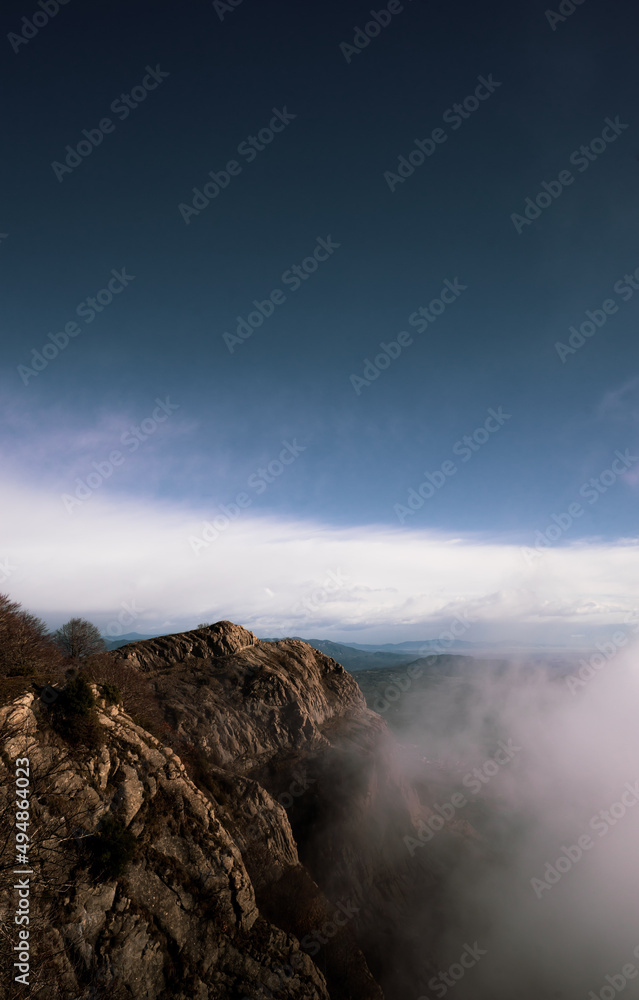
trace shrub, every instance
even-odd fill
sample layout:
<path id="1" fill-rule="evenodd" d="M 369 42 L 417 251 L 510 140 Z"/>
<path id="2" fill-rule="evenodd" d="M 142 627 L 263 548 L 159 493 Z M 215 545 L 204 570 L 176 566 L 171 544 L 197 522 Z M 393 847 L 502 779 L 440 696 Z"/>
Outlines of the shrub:
<path id="1" fill-rule="evenodd" d="M 165 741 L 165 721 L 153 689 L 151 678 L 107 652 L 91 658 L 82 671 L 95 683 L 103 687 L 109 685 L 118 692 L 119 701 L 135 723 L 160 740 Z"/>
<path id="2" fill-rule="evenodd" d="M 119 689 L 116 684 L 106 683 L 102 683 L 102 689 L 107 705 L 116 705 L 122 703 L 122 697 Z"/>
<path id="3" fill-rule="evenodd" d="M 33 693 L 32 681 L 25 677 L 18 677 L 14 676 L 10 678 L 0 676 L 0 706 L 6 705 L 17 698 L 29 693 Z"/>
<path id="4" fill-rule="evenodd" d="M 91 856 L 91 866 L 94 877 L 103 879 L 107 881 L 117 878 L 123 874 L 127 866 L 136 854 L 137 842 L 135 836 L 120 822 L 114 818 L 110 813 L 103 818 L 97 833 L 85 839 L 85 845 Z"/>
<path id="5" fill-rule="evenodd" d="M 6 675 L 8 677 L 23 677 L 36 675 L 36 666 L 32 664 L 25 664 L 23 663 L 9 668 Z"/>
<path id="6" fill-rule="evenodd" d="M 91 686 L 86 677 L 82 674 L 78 674 L 68 682 L 62 694 L 60 701 L 60 706 L 67 714 L 85 716 L 89 715 L 95 704 L 95 700 Z"/>
<path id="7" fill-rule="evenodd" d="M 100 742 L 101 731 L 97 719 L 95 708 L 95 699 L 88 679 L 81 673 L 70 679 L 51 706 L 51 722 L 54 729 L 71 744 L 84 746 L 90 748 L 96 748 Z"/>

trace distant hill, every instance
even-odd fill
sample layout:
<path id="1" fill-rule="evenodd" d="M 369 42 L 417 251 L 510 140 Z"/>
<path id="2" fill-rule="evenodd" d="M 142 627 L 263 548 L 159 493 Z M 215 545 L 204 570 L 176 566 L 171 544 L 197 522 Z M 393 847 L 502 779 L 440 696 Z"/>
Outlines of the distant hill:
<path id="1" fill-rule="evenodd" d="M 353 648 L 365 651 L 394 653 L 398 654 L 424 652 L 436 648 L 442 650 L 442 641 L 438 639 L 414 641 L 405 641 L 400 643 L 374 644 L 360 644 L 354 643 L 348 644 Z M 450 643 L 446 645 L 446 652 L 450 649 L 469 649 L 491 645 L 487 643 L 472 643 L 457 639 L 455 639 Z"/>
<path id="2" fill-rule="evenodd" d="M 413 655 L 381 651 L 366 651 L 358 649 L 349 645 L 337 643 L 327 640 L 310 639 L 306 641 L 312 646 L 343 665 L 348 670 L 353 670 L 357 671 L 369 669 L 377 669 L 398 667 L 409 662 L 413 659 Z"/>
<path id="3" fill-rule="evenodd" d="M 498 672 L 506 667 L 506 661 L 493 661 L 479 660 L 467 655 L 444 654 L 414 660 L 397 668 L 374 669 L 357 672 L 356 679 L 370 709 L 382 715 L 392 729 L 404 734 L 414 727 L 420 730 L 424 728 L 443 737 L 465 720 L 474 695 L 476 681 L 481 679 L 488 667 Z"/>
<path id="4" fill-rule="evenodd" d="M 107 650 L 113 650 L 118 648 L 131 642 L 145 640 L 158 637 L 155 635 L 148 635 L 136 633 L 128 633 L 116 638 L 102 637 L 105 643 Z"/>
<path id="5" fill-rule="evenodd" d="M 308 643 L 309 645 L 337 661 L 349 671 L 355 671 L 399 667 L 414 659 L 414 654 L 364 650 L 346 644 L 336 643 L 329 640 L 313 639 L 304 639 L 300 637 L 292 637 Z M 263 639 L 260 641 L 278 641 L 271 639 Z"/>

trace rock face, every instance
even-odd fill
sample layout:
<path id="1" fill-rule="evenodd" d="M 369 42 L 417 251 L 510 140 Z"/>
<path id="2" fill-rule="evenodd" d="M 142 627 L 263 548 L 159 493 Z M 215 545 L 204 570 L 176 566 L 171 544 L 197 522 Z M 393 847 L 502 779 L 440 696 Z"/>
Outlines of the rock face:
<path id="1" fill-rule="evenodd" d="M 186 632 L 130 643 L 116 651 L 125 662 L 142 670 L 149 670 L 160 668 L 169 664 L 186 661 L 190 658 L 215 658 L 238 652 L 243 649 L 258 643 L 257 637 L 251 632 L 228 621 L 223 621 L 213 625 Z"/>
<path id="2" fill-rule="evenodd" d="M 312 747 L 325 745 L 324 727 L 355 717 L 378 720 L 366 707 L 364 698 L 353 678 L 337 663 L 298 640 L 260 644 L 250 632 L 233 625 L 227 638 L 221 630 L 225 622 L 208 628 L 161 639 L 137 642 L 114 651 L 111 655 L 117 660 L 144 670 L 151 675 L 156 694 L 168 719 L 188 744 L 204 751 L 214 763 L 236 770 L 247 771 L 259 761 L 284 752 L 305 753 Z M 227 653 L 182 655 L 189 648 L 200 650 L 225 648 Z M 157 651 L 158 642 L 163 642 L 163 658 Z"/>
<path id="3" fill-rule="evenodd" d="M 39 704 L 30 695 L 0 713 L 0 728 L 14 730 L 4 747 L 11 758 L 28 755 L 38 796 L 33 802 L 32 825 L 41 835 L 34 847 L 33 911 L 38 955 L 48 960 L 35 962 L 34 973 L 39 996 L 55 998 L 104 996 L 146 998 L 219 998 L 267 995 L 270 988 L 282 989 L 276 969 L 295 961 L 297 974 L 278 996 L 327 1000 L 328 995 L 322 975 L 292 937 L 264 920 L 256 906 L 254 889 L 239 850 L 219 820 L 211 798 L 196 788 L 176 754 L 133 723 L 127 714 L 98 700 L 98 722 L 105 742 L 92 753 L 69 753 L 63 742 L 49 741 Z M 133 848 L 123 873 L 108 872 L 109 858 L 95 836 L 106 815 L 118 824 L 110 828 L 109 850 L 123 848 L 125 828 L 132 836 Z M 2 893 L 2 917 L 11 910 L 11 890 Z M 54 905 L 46 897 L 52 886 L 62 890 Z M 3 784 L 3 811 L 7 810 L 9 789 Z"/>
<path id="4" fill-rule="evenodd" d="M 218 999 L 399 1000 L 434 973 L 428 949 L 405 940 L 415 898 L 432 900 L 431 913 L 437 910 L 442 861 L 428 850 L 411 857 L 403 840 L 426 814 L 414 792 L 402 779 L 384 721 L 368 710 L 356 682 L 338 663 L 301 641 L 259 642 L 252 633 L 227 621 L 194 631 L 130 644 L 109 654 L 112 664 L 145 674 L 168 735 L 152 736 L 119 706 L 107 706 L 108 689 L 96 686 L 98 737 L 92 746 L 78 746 L 50 727 L 50 709 L 32 694 L 0 711 L 0 730 L 6 754 L 1 765 L 3 810 L 11 795 L 7 762 L 28 752 L 34 777 L 32 822 L 40 835 L 33 847 L 39 866 L 35 887 L 41 919 L 37 927 L 41 1000 L 87 1000 L 108 995 L 114 1000 Z M 0 915 L 5 922 L 11 912 L 11 889 L 0 895 Z M 437 929 L 425 920 L 422 940 L 435 941 Z"/>

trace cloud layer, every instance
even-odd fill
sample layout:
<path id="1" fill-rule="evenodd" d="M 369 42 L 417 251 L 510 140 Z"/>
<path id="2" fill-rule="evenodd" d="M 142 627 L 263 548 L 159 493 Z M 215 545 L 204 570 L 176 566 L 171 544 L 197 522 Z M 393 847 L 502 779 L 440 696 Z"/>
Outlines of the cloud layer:
<path id="1" fill-rule="evenodd" d="M 59 495 L 16 480 L 4 486 L 0 554 L 5 573 L 0 587 L 54 626 L 74 613 L 91 618 L 104 628 L 132 600 L 140 611 L 128 631 L 150 632 L 195 627 L 201 620 L 233 619 L 262 634 L 349 637 L 354 641 L 388 641 L 435 636 L 461 613 L 474 622 L 462 637 L 465 641 L 500 640 L 562 644 L 571 635 L 586 635 L 620 621 L 639 604 L 639 588 L 636 577 L 638 540 L 624 539 L 615 545 L 586 539 L 546 550 L 531 561 L 520 546 L 497 538 L 446 536 L 432 532 L 368 525 L 341 529 L 310 520 L 288 520 L 244 510 L 224 526 L 217 508 L 199 510 L 169 501 L 133 499 L 98 490 L 68 513 Z"/>

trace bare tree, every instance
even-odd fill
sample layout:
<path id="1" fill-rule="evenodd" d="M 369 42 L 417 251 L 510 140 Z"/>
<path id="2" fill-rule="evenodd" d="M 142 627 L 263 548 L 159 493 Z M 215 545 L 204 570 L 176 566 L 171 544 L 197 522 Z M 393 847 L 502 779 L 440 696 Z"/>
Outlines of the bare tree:
<path id="1" fill-rule="evenodd" d="M 63 654 L 72 659 L 82 659 L 105 651 L 105 644 L 97 627 L 87 620 L 76 617 L 71 619 L 55 632 L 54 637 L 56 643 Z"/>
<path id="2" fill-rule="evenodd" d="M 45 623 L 38 618 L 22 609 L 20 604 L 11 600 L 8 595 L 0 594 L 0 674 L 7 676 L 16 676 L 36 673 L 40 668 L 53 666 L 59 659 L 59 654 L 49 635 Z"/>

